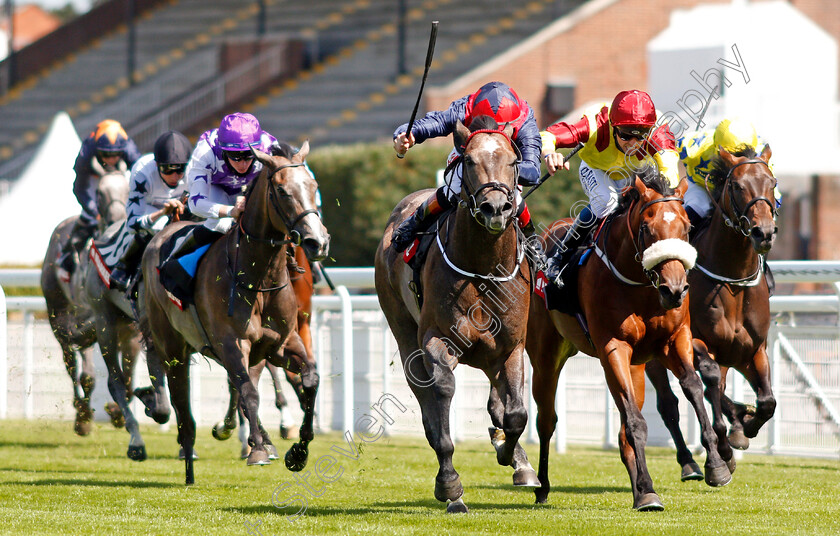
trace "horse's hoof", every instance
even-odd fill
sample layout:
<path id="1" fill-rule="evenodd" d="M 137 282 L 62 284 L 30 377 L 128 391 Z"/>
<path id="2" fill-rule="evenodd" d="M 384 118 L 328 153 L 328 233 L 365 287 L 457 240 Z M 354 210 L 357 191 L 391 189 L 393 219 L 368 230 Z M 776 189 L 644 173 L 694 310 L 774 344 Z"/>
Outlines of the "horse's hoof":
<path id="1" fill-rule="evenodd" d="M 257 450 L 253 449 L 247 459 L 247 466 L 260 465 L 266 465 L 270 464 L 268 453 L 264 450 Z"/>
<path id="2" fill-rule="evenodd" d="M 456 513 L 462 513 L 466 514 L 470 511 L 461 498 L 457 498 L 459 499 L 450 502 L 447 506 L 447 513 L 451 514 Z"/>
<path id="3" fill-rule="evenodd" d="M 742 450 L 746 450 L 749 448 L 750 442 L 749 438 L 740 430 L 731 430 L 727 436 L 731 447 L 735 449 Z"/>
<path id="4" fill-rule="evenodd" d="M 147 459 L 147 455 L 146 450 L 144 444 L 139 446 L 129 446 L 127 453 L 128 458 L 134 461 L 143 461 Z"/>
<path id="5" fill-rule="evenodd" d="M 463 488 L 461 484 L 459 476 L 456 474 L 455 478 L 447 483 L 436 479 L 435 486 L 434 495 L 437 500 L 443 502 L 454 501 L 460 498 L 463 494 Z"/>
<path id="6" fill-rule="evenodd" d="M 212 436 L 216 439 L 222 441 L 229 439 L 232 435 L 232 429 L 225 428 L 224 422 L 217 422 L 212 429 Z"/>
<path id="7" fill-rule="evenodd" d="M 661 501 L 660 497 L 655 493 L 647 493 L 639 499 L 639 501 L 634 505 L 634 509 L 641 512 L 650 511 L 660 511 L 664 510 L 664 506 Z"/>
<path id="8" fill-rule="evenodd" d="M 299 432 L 300 428 L 296 425 L 288 426 L 280 425 L 280 434 L 282 439 L 287 440 L 294 440 L 299 439 Z"/>
<path id="9" fill-rule="evenodd" d="M 183 447 L 182 446 L 179 450 L 179 460 L 185 460 L 186 458 Z M 199 457 L 194 447 L 193 449 L 192 458 L 193 460 L 197 460 Z"/>
<path id="10" fill-rule="evenodd" d="M 240 458 L 243 459 L 247 459 L 250 454 L 251 450 L 250 446 L 246 444 L 242 446 L 240 454 Z"/>
<path id="11" fill-rule="evenodd" d="M 535 489 L 535 504 L 543 504 L 547 503 L 547 499 L 549 492 L 549 488 L 545 487 L 546 488 L 541 487 Z"/>
<path id="12" fill-rule="evenodd" d="M 530 467 L 515 470 L 513 477 L 513 485 L 523 487 L 539 487 L 541 484 L 537 476 L 537 473 Z"/>
<path id="13" fill-rule="evenodd" d="M 707 485 L 714 487 L 721 487 L 730 483 L 732 479 L 731 474 L 726 464 L 723 464 L 717 467 L 711 468 L 706 464 L 705 471 L 705 481 Z"/>
<path id="14" fill-rule="evenodd" d="M 268 453 L 270 461 L 271 460 L 275 460 L 279 459 L 279 454 L 277 448 L 272 444 L 265 444 L 265 447 Z"/>
<path id="15" fill-rule="evenodd" d="M 168 422 L 170 416 L 169 412 L 163 411 L 159 411 L 156 404 L 154 387 L 141 387 L 143 388 L 138 388 L 133 391 L 134 395 L 138 398 L 145 407 L 144 411 L 146 415 L 154 420 L 159 424 L 163 424 Z"/>
<path id="16" fill-rule="evenodd" d="M 734 473 L 736 469 L 736 461 L 734 455 L 728 460 L 726 460 L 726 464 L 730 472 L 730 474 L 734 474 Z"/>
<path id="17" fill-rule="evenodd" d="M 285 464 L 288 470 L 295 472 L 301 471 L 306 465 L 308 458 L 308 448 L 300 443 L 294 443 L 287 452 L 285 456 Z"/>
<path id="18" fill-rule="evenodd" d="M 77 418 L 74 424 L 74 432 L 78 435 L 83 437 L 88 435 L 91 433 L 92 427 L 91 423 L 88 421 L 81 421 Z"/>
<path id="19" fill-rule="evenodd" d="M 106 412 L 109 416 L 112 424 L 115 428 L 123 428 L 125 425 L 125 419 L 123 414 L 119 406 L 114 402 L 109 402 L 105 404 L 104 408 Z"/>
<path id="20" fill-rule="evenodd" d="M 703 480 L 704 476 L 702 471 L 699 466 L 696 462 L 691 462 L 682 466 L 681 481 L 692 481 Z"/>

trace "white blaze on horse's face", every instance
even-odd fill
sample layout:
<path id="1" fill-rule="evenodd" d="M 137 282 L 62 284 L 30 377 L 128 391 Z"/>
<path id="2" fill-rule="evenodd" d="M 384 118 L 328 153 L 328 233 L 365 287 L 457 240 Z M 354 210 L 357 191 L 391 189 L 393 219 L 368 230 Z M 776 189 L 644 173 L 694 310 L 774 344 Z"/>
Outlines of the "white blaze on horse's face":
<path id="1" fill-rule="evenodd" d="M 301 244 L 310 260 L 322 260 L 327 256 L 330 237 L 320 217 L 316 201 L 317 183 L 307 165 L 288 168 L 285 182 L 283 186 L 290 195 L 299 202 L 299 206 L 295 213 L 290 213 L 288 216 L 291 221 L 296 221 L 299 215 L 308 212 L 295 223 L 295 230 L 301 234 Z"/>
<path id="2" fill-rule="evenodd" d="M 663 214 L 663 218 L 666 223 L 670 223 L 672 222 L 676 219 L 677 215 L 675 213 L 668 211 Z"/>

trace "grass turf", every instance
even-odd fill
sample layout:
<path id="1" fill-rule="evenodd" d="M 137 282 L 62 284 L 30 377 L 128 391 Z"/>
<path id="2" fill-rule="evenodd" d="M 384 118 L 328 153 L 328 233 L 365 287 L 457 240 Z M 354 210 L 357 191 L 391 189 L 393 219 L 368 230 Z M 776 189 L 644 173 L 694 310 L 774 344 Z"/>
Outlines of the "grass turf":
<path id="1" fill-rule="evenodd" d="M 305 490 L 279 460 L 266 467 L 248 467 L 238 457 L 238 441 L 217 442 L 202 428 L 197 439 L 196 485 L 184 487 L 184 463 L 177 460 L 176 431 L 164 433 L 155 428 L 143 428 L 149 459 L 138 463 L 125 458 L 129 434 L 98 423 L 88 438 L 74 436 L 71 423 L 52 421 L 0 421 L 0 534 L 144 535 L 155 534 L 269 536 L 287 534 L 460 534 L 691 535 L 732 534 L 743 535 L 840 534 L 840 462 L 821 460 L 747 455 L 740 462 L 731 485 L 715 490 L 700 482 L 682 483 L 672 450 L 648 448 L 648 462 L 656 489 L 666 505 L 665 512 L 634 513 L 628 477 L 616 451 L 573 447 L 564 455 L 551 454 L 552 491 L 547 505 L 534 505 L 533 491 L 511 486 L 511 469 L 498 466 L 489 441 L 457 444 L 454 461 L 464 486 L 469 515 L 445 515 L 445 506 L 432 497 L 437 460 L 424 438 L 383 438 L 361 446 L 357 461 L 341 455 L 336 449 L 350 450 L 338 433 L 319 435 L 311 445 L 308 472 L 314 494 Z M 327 485 L 314 474 L 320 459 L 322 473 L 335 480 Z M 537 445 L 525 445 L 534 466 L 538 455 Z M 301 506 L 306 499 L 306 512 L 292 521 L 288 516 Z M 275 503 L 288 502 L 290 507 L 282 511 L 271 504 L 276 490 Z M 282 456 L 290 443 L 276 440 Z M 330 468 L 328 455 L 337 461 Z"/>

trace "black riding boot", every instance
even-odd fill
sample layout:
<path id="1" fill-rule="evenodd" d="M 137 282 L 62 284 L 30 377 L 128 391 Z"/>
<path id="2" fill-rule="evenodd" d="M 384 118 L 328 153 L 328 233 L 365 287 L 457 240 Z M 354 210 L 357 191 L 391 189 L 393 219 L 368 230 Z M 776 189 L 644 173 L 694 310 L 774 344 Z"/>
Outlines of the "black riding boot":
<path id="1" fill-rule="evenodd" d="M 96 227 L 96 223 L 90 223 L 78 218 L 71 229 L 69 238 L 62 248 L 61 254 L 58 260 L 58 265 L 69 274 L 72 274 L 76 266 L 76 262 L 75 257 L 80 254 L 87 242 L 94 233 Z"/>
<path id="2" fill-rule="evenodd" d="M 428 198 L 416 209 L 414 213 L 401 223 L 393 233 L 391 239 L 392 247 L 398 252 L 403 252 L 413 241 L 417 233 L 425 230 L 431 226 L 436 220 L 438 216 L 446 210 L 451 208 L 452 204 L 443 191 L 447 187 L 443 186 L 436 190 L 436 192 Z"/>
<path id="3" fill-rule="evenodd" d="M 562 239 L 556 253 L 547 260 L 544 272 L 548 280 L 553 283 L 559 289 L 563 288 L 562 274 L 574 254 L 580 245 L 584 243 L 590 232 L 597 222 L 592 213 L 586 210 L 578 215 L 570 228 Z"/>
<path id="4" fill-rule="evenodd" d="M 123 291 L 127 289 L 129 281 L 134 274 L 142 257 L 142 254 L 149 240 L 136 234 L 123 255 L 115 266 L 110 275 L 110 288 L 115 288 Z"/>

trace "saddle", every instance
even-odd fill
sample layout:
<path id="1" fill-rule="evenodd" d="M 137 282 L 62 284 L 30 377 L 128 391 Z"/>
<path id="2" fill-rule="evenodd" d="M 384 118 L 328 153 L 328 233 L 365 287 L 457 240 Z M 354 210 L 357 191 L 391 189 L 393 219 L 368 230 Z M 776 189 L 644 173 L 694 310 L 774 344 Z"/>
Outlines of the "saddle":
<path id="1" fill-rule="evenodd" d="M 217 233 L 206 228 L 201 225 L 184 227 L 175 232 L 161 245 L 160 252 L 161 264 L 157 267 L 161 283 L 171 301 L 182 310 L 193 302 L 193 296 L 194 278 L 200 261 L 210 246 Z M 186 235 L 193 229 L 197 240 L 202 246 L 173 258 L 170 258 L 172 252 L 182 240 L 186 239 Z"/>

